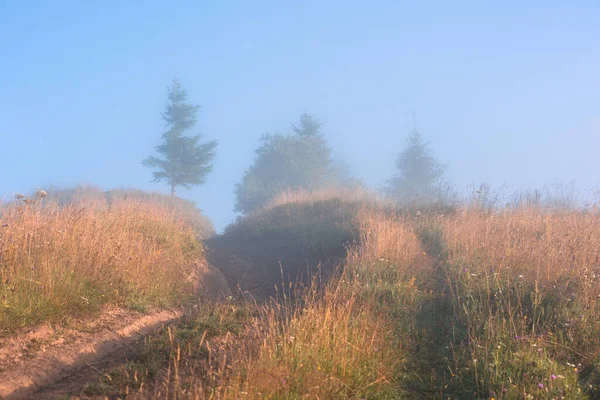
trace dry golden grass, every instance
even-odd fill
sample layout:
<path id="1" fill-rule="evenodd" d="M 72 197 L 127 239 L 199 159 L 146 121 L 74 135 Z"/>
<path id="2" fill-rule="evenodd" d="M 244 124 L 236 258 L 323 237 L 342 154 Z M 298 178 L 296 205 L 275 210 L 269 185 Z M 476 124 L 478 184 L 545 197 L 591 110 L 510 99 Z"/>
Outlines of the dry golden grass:
<path id="1" fill-rule="evenodd" d="M 403 301 L 409 301 L 415 289 L 413 280 L 404 280 L 399 277 L 413 276 L 413 268 L 423 261 L 421 247 L 412 227 L 396 222 L 378 206 L 374 209 L 365 204 L 358 214 L 355 222 L 362 233 L 360 244 L 349 251 L 344 271 L 327 286 L 322 294 L 313 289 L 308 291 L 302 307 L 295 308 L 290 318 L 277 306 L 269 308 L 255 323 L 256 337 L 261 339 L 258 352 L 250 358 L 233 387 L 239 387 L 251 398 L 292 398 L 296 396 L 327 399 L 348 398 L 393 397 L 398 394 L 394 376 L 405 362 L 404 345 L 394 333 L 395 325 L 393 310 L 407 305 Z M 393 290 L 402 290 L 411 294 L 397 303 L 391 299 L 388 305 L 385 300 Z M 238 398 L 238 392 L 230 398 Z"/>
<path id="2" fill-rule="evenodd" d="M 435 223 L 442 233 L 447 251 L 446 273 L 456 316 L 466 331 L 469 343 L 462 351 L 464 379 L 474 379 L 477 392 L 505 393 L 500 398 L 513 398 L 517 396 L 540 398 L 559 398 L 568 394 L 567 398 L 585 398 L 599 394 L 600 374 L 600 262 L 600 215 L 594 210 L 544 209 L 540 207 L 522 207 L 489 213 L 467 208 L 453 215 L 437 219 Z"/>
<path id="3" fill-rule="evenodd" d="M 45 321 L 88 313 L 109 302 L 138 308 L 150 305 L 161 306 L 183 302 L 192 295 L 194 283 L 191 279 L 195 269 L 194 263 L 204 256 L 193 229 L 166 206 L 155 202 L 129 199 L 116 199 L 108 206 L 105 201 L 80 199 L 63 205 L 39 198 L 28 206 L 24 201 L 3 205 L 0 210 L 0 327 L 5 332 Z"/>
<path id="4" fill-rule="evenodd" d="M 350 257 L 359 259 L 362 264 L 375 264 L 381 261 L 395 264 L 400 268 L 408 268 L 415 265 L 415 257 L 422 253 L 421 245 L 409 220 L 395 212 L 384 211 L 378 208 L 365 208 L 360 210 L 356 218 L 356 223 L 361 236 L 359 246 L 355 247 Z"/>
<path id="5" fill-rule="evenodd" d="M 380 208 L 385 205 L 394 206 L 392 200 L 384 196 L 365 189 L 355 189 L 345 190 L 338 187 L 330 187 L 313 191 L 299 190 L 295 190 L 285 191 L 276 196 L 262 208 L 258 211 L 265 211 L 278 206 L 289 204 L 300 205 L 298 204 L 309 205 L 334 199 L 342 201 L 345 203 L 359 203 L 363 205 L 375 205 Z"/>
<path id="6" fill-rule="evenodd" d="M 301 229 L 304 238 L 309 232 L 321 241 L 349 226 L 358 233 L 356 243 L 349 250 L 344 268 L 322 290 L 312 287 L 292 305 L 288 300 L 260 306 L 252 304 L 221 304 L 200 312 L 192 322 L 155 340 L 151 354 L 163 354 L 163 372 L 154 377 L 154 385 L 141 385 L 125 379 L 141 398 L 293 399 L 298 398 L 349 399 L 438 398 L 551 399 L 597 399 L 600 394 L 600 214 L 592 211 L 527 207 L 495 211 L 467 206 L 442 213 L 442 208 L 404 211 L 354 195 L 321 192 L 315 194 L 297 193 L 278 198 L 267 208 L 245 218 L 229 229 L 236 237 L 245 236 L 261 239 L 267 231 L 286 241 L 285 230 Z M 335 230 L 321 229 L 334 224 Z"/>
<path id="7" fill-rule="evenodd" d="M 413 307 L 417 291 L 414 277 L 417 266 L 422 266 L 421 280 L 433 266 L 424 253 L 414 230 L 405 218 L 373 203 L 356 204 L 352 201 L 326 198 L 296 205 L 301 208 L 289 216 L 300 222 L 313 211 L 312 223 L 320 223 L 322 219 L 313 213 L 334 200 L 337 207 L 348 207 L 354 214 L 353 226 L 359 227 L 361 234 L 360 243 L 348 253 L 345 269 L 322 290 L 312 287 L 306 291 L 297 304 L 290 304 L 287 299 L 258 307 L 251 304 L 232 305 L 231 309 L 219 307 L 209 312 L 220 315 L 213 324 L 226 327 L 236 307 L 248 310 L 251 316 L 242 323 L 243 327 L 206 341 L 205 333 L 215 329 L 206 325 L 193 331 L 201 340 L 190 340 L 189 325 L 182 334 L 172 333 L 164 343 L 171 353 L 167 377 L 163 374 L 153 388 L 141 389 L 141 398 L 165 398 L 175 395 L 181 398 L 209 398 L 213 396 L 224 399 L 298 398 L 302 397 L 327 399 L 350 398 L 396 398 L 401 393 L 397 380 L 398 371 L 406 368 L 406 344 L 397 333 L 395 315 L 400 309 Z M 197 321 L 206 321 L 206 313 L 200 313 Z"/>
<path id="8" fill-rule="evenodd" d="M 550 282 L 575 269 L 592 268 L 599 265 L 600 249 L 600 214 L 596 212 L 585 212 L 569 210 L 547 211 L 534 208 L 522 208 L 515 210 L 499 212 L 490 214 L 467 209 L 450 217 L 439 219 L 449 249 L 452 263 L 465 260 L 478 266 L 491 268 L 494 272 L 512 274 L 523 274 L 543 282 Z"/>

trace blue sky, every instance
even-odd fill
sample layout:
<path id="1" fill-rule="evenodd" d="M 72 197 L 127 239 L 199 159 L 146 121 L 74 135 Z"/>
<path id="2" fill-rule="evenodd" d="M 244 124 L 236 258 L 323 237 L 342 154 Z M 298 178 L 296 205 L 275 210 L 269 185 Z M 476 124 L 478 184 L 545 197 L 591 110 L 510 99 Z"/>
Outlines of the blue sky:
<path id="1" fill-rule="evenodd" d="M 325 121 L 325 132 L 337 155 L 349 161 L 355 174 L 374 187 L 380 187 L 393 172 L 394 160 L 415 122 L 442 161 L 449 163 L 447 176 L 461 188 L 472 182 L 508 183 L 517 188 L 539 187 L 548 182 L 575 180 L 580 188 L 600 187 L 600 2 L 511 2 L 293 1 L 213 2 L 187 1 L 106 1 L 102 2 L 2 0 L 0 4 L 0 192 L 6 196 L 46 185 L 70 186 L 82 183 L 108 188 L 126 186 L 168 192 L 166 185 L 150 183 L 151 172 L 140 164 L 159 142 L 164 126 L 160 116 L 166 101 L 166 88 L 175 74 L 189 91 L 191 102 L 202 105 L 196 132 L 220 142 L 215 168 L 206 185 L 180 194 L 197 202 L 220 229 L 233 219 L 233 188 L 252 161 L 259 137 L 266 132 L 285 131 L 305 110 Z"/>

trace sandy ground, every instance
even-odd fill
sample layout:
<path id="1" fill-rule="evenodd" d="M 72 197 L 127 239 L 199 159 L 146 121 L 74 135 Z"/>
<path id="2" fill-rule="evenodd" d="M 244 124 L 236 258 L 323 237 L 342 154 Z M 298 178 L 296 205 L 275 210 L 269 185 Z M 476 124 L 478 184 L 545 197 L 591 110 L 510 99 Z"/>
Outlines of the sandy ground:
<path id="1" fill-rule="evenodd" d="M 96 317 L 83 320 L 70 322 L 68 326 L 44 325 L 0 340 L 0 400 L 23 399 L 53 399 L 77 386 L 79 381 L 86 382 L 88 376 L 95 374 L 99 369 L 112 364 L 117 364 L 134 351 L 133 345 L 146 335 L 150 334 L 166 324 L 173 323 L 185 314 L 183 310 L 154 309 L 144 313 L 112 307 L 107 307 Z M 191 278 L 195 281 L 195 290 L 199 299 L 232 295 L 227 283 L 220 272 L 205 262 L 198 262 L 196 272 Z"/>
<path id="2" fill-rule="evenodd" d="M 80 322 L 72 327 L 66 328 L 44 325 L 28 332 L 23 332 L 13 338 L 0 340 L 0 399 L 17 399 L 40 398 L 34 394 L 43 388 L 93 365 L 106 358 L 124 353 L 128 347 L 145 335 L 168 323 L 175 321 L 183 315 L 183 310 L 153 310 L 145 314 L 133 311 L 113 308 L 104 310 L 97 318 Z"/>

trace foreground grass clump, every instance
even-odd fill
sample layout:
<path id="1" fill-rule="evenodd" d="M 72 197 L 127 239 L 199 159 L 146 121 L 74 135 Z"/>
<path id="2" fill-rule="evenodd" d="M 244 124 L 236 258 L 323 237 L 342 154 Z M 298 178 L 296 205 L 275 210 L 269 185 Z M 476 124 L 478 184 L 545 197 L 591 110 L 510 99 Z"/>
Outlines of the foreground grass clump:
<path id="1" fill-rule="evenodd" d="M 263 318 L 258 320 L 256 328 L 261 341 L 254 357 L 250 357 L 243 369 L 239 367 L 232 381 L 252 398 L 359 398 L 393 399 L 402 396 L 403 391 L 399 384 L 398 373 L 406 367 L 407 344 L 397 326 L 397 317 L 406 309 L 413 306 L 416 288 L 411 270 L 421 259 L 420 245 L 412 229 L 400 224 L 385 224 L 389 217 L 382 212 L 364 211 L 358 214 L 355 221 L 363 235 L 360 246 L 350 251 L 344 271 L 332 280 L 322 293 L 310 289 L 302 306 L 293 309 L 290 318 L 287 308 L 284 312 L 272 306 Z"/>
<path id="2" fill-rule="evenodd" d="M 454 372 L 464 383 L 471 380 L 470 388 L 480 394 L 495 393 L 495 398 L 581 398 L 600 395 L 600 262 L 600 217 L 599 213 L 563 210 L 547 211 L 537 208 L 523 208 L 509 212 L 485 213 L 467 210 L 460 215 L 439 221 L 450 250 L 446 272 L 457 319 L 465 330 L 464 342 L 456 353 L 457 363 L 463 370 Z"/>
<path id="3" fill-rule="evenodd" d="M 137 308 L 178 304 L 193 296 L 194 284 L 193 277 L 203 256 L 203 249 L 197 241 L 195 231 L 183 219 L 179 218 L 167 207 L 156 202 L 117 198 L 109 205 L 103 200 L 83 198 L 62 204 L 43 197 L 43 191 L 35 201 L 24 199 L 20 202 L 3 205 L 0 210 L 0 326 L 4 332 L 46 321 L 55 321 L 66 317 L 81 316 L 97 310 L 102 305 L 107 303 Z"/>

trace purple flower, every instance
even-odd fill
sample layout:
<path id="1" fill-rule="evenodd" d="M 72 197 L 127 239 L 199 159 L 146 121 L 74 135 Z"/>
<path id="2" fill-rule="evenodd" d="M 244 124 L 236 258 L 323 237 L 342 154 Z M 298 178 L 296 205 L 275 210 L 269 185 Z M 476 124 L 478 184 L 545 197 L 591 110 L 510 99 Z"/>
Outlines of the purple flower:
<path id="1" fill-rule="evenodd" d="M 539 383 L 538 386 L 539 389 L 543 389 L 544 387 L 543 383 Z"/>
<path id="2" fill-rule="evenodd" d="M 557 378 L 557 376 L 553 374 L 552 373 L 551 378 L 552 380 L 556 380 Z"/>
<path id="3" fill-rule="evenodd" d="M 463 267 L 462 272 L 464 273 L 468 272 L 468 269 L 465 267 Z"/>

